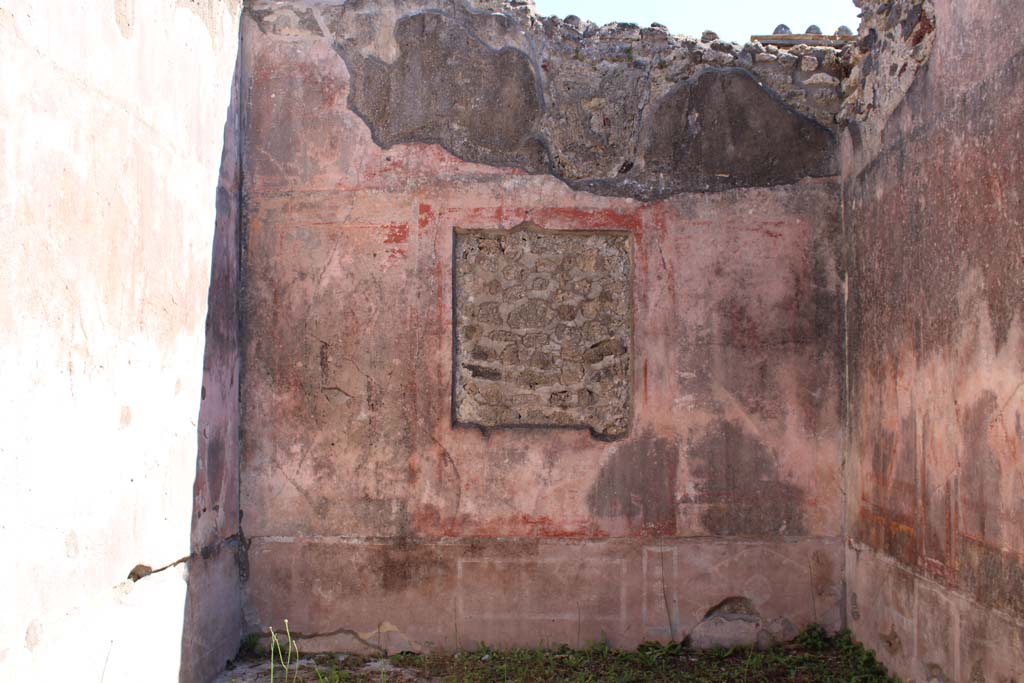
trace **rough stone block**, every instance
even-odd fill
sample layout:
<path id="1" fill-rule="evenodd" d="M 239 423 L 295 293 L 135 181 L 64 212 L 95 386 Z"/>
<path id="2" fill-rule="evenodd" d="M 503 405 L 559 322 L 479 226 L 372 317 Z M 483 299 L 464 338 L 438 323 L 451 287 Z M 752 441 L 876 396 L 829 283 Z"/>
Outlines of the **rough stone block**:
<path id="1" fill-rule="evenodd" d="M 805 79 L 804 84 L 808 86 L 819 87 L 827 87 L 834 88 L 839 86 L 839 80 L 836 78 L 825 73 L 815 73 Z"/>

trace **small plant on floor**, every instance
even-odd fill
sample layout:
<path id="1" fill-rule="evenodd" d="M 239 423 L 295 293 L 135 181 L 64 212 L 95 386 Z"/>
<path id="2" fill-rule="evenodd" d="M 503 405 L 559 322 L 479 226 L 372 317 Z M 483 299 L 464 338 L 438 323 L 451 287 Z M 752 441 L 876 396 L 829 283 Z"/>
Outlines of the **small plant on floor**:
<path id="1" fill-rule="evenodd" d="M 294 642 L 291 635 L 288 620 L 284 619 L 284 623 L 287 640 L 287 654 L 272 626 L 269 628 L 270 636 L 270 683 L 274 683 L 276 664 L 279 662 L 283 670 L 283 683 L 294 683 L 298 681 L 298 674 L 297 670 L 299 654 L 298 647 Z M 291 667 L 294 660 L 295 666 L 293 671 Z"/>
<path id="2" fill-rule="evenodd" d="M 243 637 L 239 646 L 237 657 L 239 659 L 251 659 L 262 655 L 263 651 L 260 642 L 261 634 L 257 633 L 250 633 Z"/>

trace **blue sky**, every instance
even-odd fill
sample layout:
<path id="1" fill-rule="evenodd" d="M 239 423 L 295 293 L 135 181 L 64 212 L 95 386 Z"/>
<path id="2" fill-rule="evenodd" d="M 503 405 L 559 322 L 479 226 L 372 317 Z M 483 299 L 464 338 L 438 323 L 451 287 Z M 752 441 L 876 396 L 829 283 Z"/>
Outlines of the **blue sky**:
<path id="1" fill-rule="evenodd" d="M 752 34 L 770 34 L 778 24 L 785 23 L 795 32 L 803 32 L 810 24 L 816 24 L 826 33 L 831 33 L 844 24 L 856 32 L 859 22 L 857 15 L 859 11 L 850 0 L 627 0 L 535 0 L 538 12 L 543 15 L 556 15 L 562 17 L 573 14 L 600 24 L 621 21 L 647 26 L 654 22 L 666 25 L 672 33 L 698 37 L 705 28 L 713 30 L 725 39 L 742 43 L 747 42 Z"/>

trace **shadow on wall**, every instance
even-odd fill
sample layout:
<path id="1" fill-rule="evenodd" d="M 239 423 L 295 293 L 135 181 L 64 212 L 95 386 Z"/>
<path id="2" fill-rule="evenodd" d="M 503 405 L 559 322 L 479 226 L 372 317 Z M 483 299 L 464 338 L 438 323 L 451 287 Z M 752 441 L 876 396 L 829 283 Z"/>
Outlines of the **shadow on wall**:
<path id="1" fill-rule="evenodd" d="M 245 548 L 239 505 L 239 402 L 240 334 L 238 309 L 240 192 L 241 173 L 239 88 L 241 59 L 238 53 L 231 88 L 231 100 L 226 116 L 222 157 L 216 196 L 216 218 L 211 269 L 203 371 L 202 399 L 198 422 L 196 475 L 193 490 L 190 553 L 187 568 L 187 589 L 182 637 L 179 680 L 183 683 L 206 682 L 223 669 L 225 662 L 236 654 L 242 630 L 240 586 Z"/>

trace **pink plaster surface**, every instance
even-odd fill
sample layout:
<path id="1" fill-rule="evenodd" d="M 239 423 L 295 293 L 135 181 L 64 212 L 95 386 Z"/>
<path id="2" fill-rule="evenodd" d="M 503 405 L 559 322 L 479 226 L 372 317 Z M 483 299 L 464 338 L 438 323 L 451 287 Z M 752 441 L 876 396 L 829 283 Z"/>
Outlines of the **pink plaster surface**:
<path id="1" fill-rule="evenodd" d="M 844 206 L 852 252 L 850 298 L 850 465 L 847 473 L 850 541 L 847 553 L 849 623 L 855 635 L 878 652 L 882 661 L 905 680 L 1010 681 L 1024 678 L 1024 300 L 1024 214 L 1020 194 L 1024 85 L 1021 75 L 1022 24 L 1019 4 L 1010 0 L 935 1 L 935 44 L 930 62 L 886 125 L 883 145 L 857 148 L 849 135 L 844 142 Z"/>
<path id="2" fill-rule="evenodd" d="M 242 505 L 250 548 L 249 618 L 256 625 L 288 619 L 303 634 L 334 633 L 316 647 L 354 646 L 340 628 L 365 634 L 387 620 L 412 641 L 446 647 L 458 643 L 534 644 L 606 637 L 619 644 L 682 636 L 713 606 L 730 595 L 749 596 L 767 620 L 839 624 L 838 538 L 841 532 L 839 382 L 837 281 L 830 243 L 838 222 L 837 185 L 827 180 L 771 189 L 684 196 L 652 204 L 574 192 L 554 179 L 462 162 L 434 146 L 415 144 L 379 149 L 362 121 L 347 109 L 348 77 L 343 63 L 324 40 L 275 40 L 246 23 L 246 188 L 244 418 Z M 526 220 L 557 230 L 627 229 L 635 237 L 633 427 L 628 438 L 609 444 L 580 431 L 453 429 L 451 412 L 452 236 L 455 228 L 509 229 Z M 662 559 L 670 556 L 673 575 L 661 578 Z"/>

